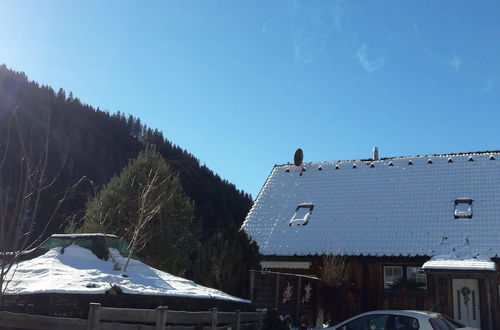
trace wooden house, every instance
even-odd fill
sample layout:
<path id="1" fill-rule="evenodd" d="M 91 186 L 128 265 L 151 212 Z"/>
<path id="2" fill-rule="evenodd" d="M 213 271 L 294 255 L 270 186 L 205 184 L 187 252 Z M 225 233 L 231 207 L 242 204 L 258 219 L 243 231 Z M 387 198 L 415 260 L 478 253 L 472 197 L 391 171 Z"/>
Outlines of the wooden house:
<path id="1" fill-rule="evenodd" d="M 342 262 L 348 265 L 348 276 L 342 288 L 329 289 L 326 285 L 316 291 L 324 305 L 317 314 L 329 315 L 338 320 L 360 312 L 379 309 L 413 309 L 438 311 L 469 325 L 484 329 L 494 329 L 496 324 L 500 324 L 500 274 L 498 268 L 500 252 L 500 151 L 477 152 L 388 158 L 379 159 L 377 153 L 370 159 L 277 165 L 272 169 L 242 227 L 259 246 L 263 260 L 261 265 L 264 270 L 308 275 L 328 279 L 328 270 L 341 268 Z M 332 299 L 334 295 L 344 297 L 339 300 Z M 295 294 L 304 295 L 296 289 Z"/>

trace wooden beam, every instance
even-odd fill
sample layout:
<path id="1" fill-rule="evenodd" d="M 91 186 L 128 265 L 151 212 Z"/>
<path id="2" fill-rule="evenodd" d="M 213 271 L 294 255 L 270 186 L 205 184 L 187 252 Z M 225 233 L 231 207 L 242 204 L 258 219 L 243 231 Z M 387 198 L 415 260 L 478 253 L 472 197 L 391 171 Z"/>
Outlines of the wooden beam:
<path id="1" fill-rule="evenodd" d="M 237 310 L 236 313 L 236 330 L 241 330 L 241 314 L 240 310 Z"/>
<path id="2" fill-rule="evenodd" d="M 100 318 L 101 304 L 99 303 L 90 303 L 90 305 L 88 317 L 87 322 L 88 322 L 87 329 L 90 330 L 99 330 L 100 326 Z"/>
<path id="3" fill-rule="evenodd" d="M 254 289 L 255 275 L 255 271 L 253 270 L 248 271 L 250 272 L 250 300 L 253 301 L 254 299 Z"/>
<path id="4" fill-rule="evenodd" d="M 298 282 L 297 294 L 296 311 L 296 318 L 297 324 L 300 328 L 300 307 L 301 301 L 300 302 L 301 295 L 302 283 L 302 279 L 303 278 L 299 277 Z"/>
<path id="5" fill-rule="evenodd" d="M 279 300 L 279 291 L 280 293 L 279 280 L 280 278 L 279 273 L 276 273 L 276 279 L 275 296 L 275 308 L 278 308 Z"/>
<path id="6" fill-rule="evenodd" d="M 212 318 L 211 321 L 211 329 L 214 330 L 217 328 L 217 308 L 212 308 L 211 311 Z"/>
<path id="7" fill-rule="evenodd" d="M 491 304 L 491 291 L 489 278 L 485 278 L 487 279 L 484 279 L 485 286 L 487 298 L 487 306 L 486 310 L 487 310 L 488 329 L 493 329 L 492 322 L 492 314 L 493 312 Z"/>
<path id="8" fill-rule="evenodd" d="M 158 306 L 156 310 L 156 315 L 155 330 L 165 330 L 165 326 L 167 319 L 167 317 L 168 307 L 164 306 Z"/>

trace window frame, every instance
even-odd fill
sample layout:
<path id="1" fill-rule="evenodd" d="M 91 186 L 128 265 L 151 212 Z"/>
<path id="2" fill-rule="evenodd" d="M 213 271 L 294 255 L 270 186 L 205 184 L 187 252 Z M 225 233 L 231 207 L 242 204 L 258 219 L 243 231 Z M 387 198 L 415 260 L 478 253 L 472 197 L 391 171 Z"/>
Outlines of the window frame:
<path id="1" fill-rule="evenodd" d="M 401 274 L 400 278 L 404 278 L 404 267 L 399 265 L 384 265 L 383 268 L 383 288 L 386 289 L 391 289 L 390 285 L 395 283 L 395 279 L 394 275 L 391 275 L 392 279 L 392 282 L 389 284 L 386 280 L 386 269 L 390 268 L 395 269 L 393 268 L 397 268 L 401 270 Z"/>
<path id="2" fill-rule="evenodd" d="M 394 275 L 392 275 L 393 279 L 392 283 L 388 284 L 386 280 L 386 268 L 400 268 L 402 272 L 401 273 L 401 278 L 405 280 L 415 280 L 418 284 L 422 283 L 420 282 L 415 279 L 410 278 L 408 275 L 409 269 L 413 268 L 417 268 L 421 270 L 422 270 L 422 266 L 418 265 L 384 264 L 382 268 L 382 282 L 383 280 L 382 286 L 384 290 L 395 290 L 390 287 L 391 284 L 394 284 L 395 280 Z M 427 290 L 428 288 L 428 276 L 426 273 L 422 273 L 425 275 L 425 286 L 422 286 L 417 289 L 421 290 Z"/>
<path id="3" fill-rule="evenodd" d="M 473 200 L 469 198 L 459 198 L 454 201 L 454 218 L 457 219 L 471 219 L 473 216 Z M 462 204 L 466 204 L 470 207 L 468 207 L 468 211 L 464 212 L 465 211 L 460 211 L 456 208 L 460 205 L 464 205 Z"/>
<path id="4" fill-rule="evenodd" d="M 289 223 L 289 226 L 296 225 L 300 226 L 301 225 L 307 225 L 311 216 L 312 212 L 314 208 L 314 204 L 312 203 L 302 203 L 297 206 L 293 215 Z M 309 209 L 306 213 L 302 218 L 296 218 L 298 211 L 303 208 L 305 209 Z"/>
<path id="5" fill-rule="evenodd" d="M 417 283 L 424 283 L 418 280 L 419 276 L 417 275 L 421 275 L 423 274 L 425 276 L 425 285 L 424 285 L 418 288 L 425 289 L 427 289 L 428 283 L 427 278 L 427 274 L 425 274 L 420 266 L 406 266 L 406 279 L 409 280 L 413 280 Z M 416 277 L 414 279 L 410 278 L 409 273 L 409 269 L 412 268 L 420 270 L 416 273 Z M 420 278 L 424 278 L 423 276 L 420 276 Z"/>

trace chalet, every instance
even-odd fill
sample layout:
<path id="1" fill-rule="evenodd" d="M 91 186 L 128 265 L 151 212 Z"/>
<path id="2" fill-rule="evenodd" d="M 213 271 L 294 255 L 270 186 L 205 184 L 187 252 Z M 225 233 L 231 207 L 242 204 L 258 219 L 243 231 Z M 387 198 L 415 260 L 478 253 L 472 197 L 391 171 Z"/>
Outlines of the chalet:
<path id="1" fill-rule="evenodd" d="M 334 314 L 337 319 L 368 310 L 383 309 L 414 309 L 438 311 L 469 325 L 484 329 L 494 329 L 500 322 L 500 151 L 479 152 L 386 158 L 378 159 L 378 151 L 371 159 L 344 161 L 317 162 L 277 165 L 272 169 L 242 227 L 259 246 L 262 257 L 262 269 L 275 273 L 294 273 L 321 278 L 325 276 L 326 264 L 330 255 L 341 256 L 348 266 L 348 290 L 337 290 L 345 299 L 332 310 L 317 308 L 321 312 Z M 328 300 L 325 296 L 333 293 L 325 289 L 319 289 L 312 293 L 323 296 L 323 302 Z M 298 304 L 304 292 L 302 288 L 294 288 Z M 290 283 L 280 283 L 279 290 L 288 289 Z M 282 302 L 276 299 L 276 308 Z"/>

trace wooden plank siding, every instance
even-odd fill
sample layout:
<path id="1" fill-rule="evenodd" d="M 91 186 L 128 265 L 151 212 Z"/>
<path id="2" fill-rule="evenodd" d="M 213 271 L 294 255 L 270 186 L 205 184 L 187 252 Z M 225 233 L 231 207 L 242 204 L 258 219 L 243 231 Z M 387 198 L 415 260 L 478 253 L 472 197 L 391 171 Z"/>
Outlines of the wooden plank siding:
<path id="1" fill-rule="evenodd" d="M 384 288 L 383 266 L 402 266 L 404 270 L 409 266 L 421 267 L 429 258 L 423 257 L 351 257 L 347 258 L 350 268 L 350 282 L 347 287 L 335 288 L 329 288 L 319 280 L 316 289 L 315 306 L 310 310 L 315 310 L 316 315 L 321 309 L 324 319 L 340 321 L 365 311 L 384 309 L 406 309 L 436 311 L 453 318 L 453 301 L 452 278 L 470 278 L 479 280 L 479 286 L 481 310 L 481 328 L 486 329 L 495 329 L 496 324 L 500 324 L 500 258 L 493 259 L 497 264 L 497 271 L 427 271 L 427 289 L 410 291 L 389 289 Z M 261 308 L 259 297 L 266 301 L 265 307 L 275 306 L 283 314 L 291 313 L 290 309 L 276 302 L 275 277 L 266 278 L 266 275 L 259 275 L 255 274 L 253 295 L 258 298 L 253 301 Z M 272 269 L 273 272 L 293 273 L 303 275 L 321 277 L 322 257 L 291 256 L 283 257 L 274 256 L 265 259 L 272 261 L 310 261 L 312 266 L 308 269 Z M 280 275 L 279 279 L 280 291 L 286 278 Z"/>
<path id="2" fill-rule="evenodd" d="M 373 257 L 349 257 L 345 260 L 349 263 L 350 275 L 349 282 L 338 288 L 329 288 L 319 280 L 317 285 L 315 305 L 310 311 L 322 309 L 326 319 L 340 321 L 365 311 L 380 309 L 408 309 L 431 310 L 434 306 L 433 292 L 434 288 L 432 276 L 427 277 L 427 290 L 421 290 L 409 291 L 384 289 L 383 266 L 400 266 L 404 267 L 411 266 L 421 267 L 428 258 L 422 257 L 405 258 L 401 257 L 387 257 L 383 258 Z M 281 313 L 288 315 L 291 311 L 289 306 L 285 306 L 273 304 L 273 298 L 276 298 L 275 287 L 276 279 L 256 271 L 254 279 L 254 288 L 253 292 L 254 302 L 258 307 L 277 307 Z M 322 257 L 302 257 L 273 257 L 268 260 L 299 261 L 310 261 L 312 266 L 308 269 L 273 269 L 272 272 L 279 272 L 321 277 Z M 284 278 L 280 275 L 280 287 L 284 285 Z"/>

